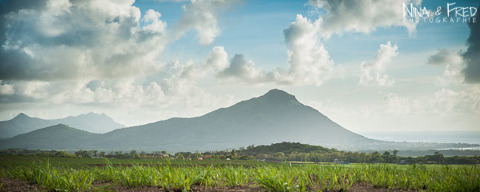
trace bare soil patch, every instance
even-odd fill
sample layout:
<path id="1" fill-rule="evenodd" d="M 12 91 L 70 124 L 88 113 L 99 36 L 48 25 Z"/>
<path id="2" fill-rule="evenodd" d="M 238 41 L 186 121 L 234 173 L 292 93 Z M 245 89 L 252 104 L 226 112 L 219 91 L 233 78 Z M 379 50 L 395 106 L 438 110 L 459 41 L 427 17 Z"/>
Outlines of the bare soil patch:
<path id="1" fill-rule="evenodd" d="M 46 191 L 39 186 L 34 184 L 30 184 L 25 181 L 17 179 L 4 178 L 0 178 L 0 186 L 1 184 L 0 192 L 13 192 L 36 191 Z M 94 183 L 93 187 L 101 191 L 129 192 L 166 192 L 166 190 L 162 188 L 158 187 L 140 187 L 130 188 L 122 186 L 117 185 L 113 183 Z M 199 192 L 261 192 L 268 191 L 260 187 L 250 185 L 248 186 L 224 187 L 220 187 L 206 188 L 203 186 L 192 186 L 192 191 Z M 415 192 L 419 190 L 402 190 L 396 189 L 380 188 L 376 187 L 364 182 L 359 183 L 355 183 L 349 191 L 350 192 Z"/>
<path id="2" fill-rule="evenodd" d="M 1 178 L 0 179 L 0 186 L 1 184 L 0 191 L 3 192 L 14 192 L 33 191 L 46 191 L 37 185 L 27 183 L 29 182 L 17 179 Z"/>

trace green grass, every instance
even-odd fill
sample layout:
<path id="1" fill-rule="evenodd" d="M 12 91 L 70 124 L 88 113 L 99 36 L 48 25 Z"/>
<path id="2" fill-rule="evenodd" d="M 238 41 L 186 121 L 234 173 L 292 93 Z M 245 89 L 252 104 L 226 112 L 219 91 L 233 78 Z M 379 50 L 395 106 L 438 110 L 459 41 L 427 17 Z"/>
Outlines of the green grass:
<path id="1" fill-rule="evenodd" d="M 10 156 L 0 156 L 0 177 L 22 179 L 30 183 L 39 185 L 47 190 L 64 191 L 84 191 L 99 190 L 99 186 L 94 183 L 107 183 L 132 188 L 146 186 L 153 186 L 162 188 L 168 191 L 190 191 L 194 187 L 201 187 L 207 189 L 218 187 L 234 187 L 238 186 L 259 187 L 269 191 L 348 191 L 356 182 L 364 182 L 376 187 L 407 190 L 444 191 L 480 191 L 480 167 L 473 165 L 406 165 L 384 164 L 352 164 L 348 165 L 318 164 L 276 164 L 260 163 L 252 161 L 173 161 L 101 159 L 54 157 L 55 158 L 38 158 L 34 156 Z"/>

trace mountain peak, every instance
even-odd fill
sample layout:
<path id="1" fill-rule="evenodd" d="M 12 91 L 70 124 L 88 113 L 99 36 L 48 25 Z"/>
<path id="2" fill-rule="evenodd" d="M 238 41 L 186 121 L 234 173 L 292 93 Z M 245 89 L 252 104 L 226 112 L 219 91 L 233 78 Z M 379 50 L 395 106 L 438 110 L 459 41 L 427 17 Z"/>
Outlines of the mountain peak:
<path id="1" fill-rule="evenodd" d="M 14 119 L 22 119 L 31 118 L 29 116 L 23 113 L 18 114 L 16 117 L 12 118 Z"/>
<path id="2" fill-rule="evenodd" d="M 265 94 L 266 95 L 290 95 L 290 94 L 282 90 L 278 89 L 272 89 Z"/>
<path id="3" fill-rule="evenodd" d="M 100 119 L 98 118 L 107 119 L 111 119 L 110 117 L 103 113 L 99 114 L 94 112 L 90 112 L 88 113 L 82 114 L 75 116 L 71 116 L 68 118 L 93 118 Z"/>
<path id="4" fill-rule="evenodd" d="M 285 102 L 290 102 L 295 104 L 299 104 L 299 102 L 295 97 L 295 96 L 288 93 L 282 90 L 277 89 L 273 89 L 269 91 L 264 95 L 259 98 L 262 98 L 272 102 L 280 102 L 278 103 Z"/>
<path id="5" fill-rule="evenodd" d="M 72 116 L 72 117 L 76 117 L 91 116 L 101 116 L 99 114 L 92 112 L 88 112 L 90 113 L 80 114 L 76 116 Z"/>

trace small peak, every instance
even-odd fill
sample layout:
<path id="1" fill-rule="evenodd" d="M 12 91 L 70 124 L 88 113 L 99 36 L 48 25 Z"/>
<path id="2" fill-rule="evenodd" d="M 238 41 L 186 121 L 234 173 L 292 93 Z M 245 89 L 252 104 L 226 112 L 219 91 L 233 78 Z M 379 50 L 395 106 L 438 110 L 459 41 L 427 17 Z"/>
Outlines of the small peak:
<path id="1" fill-rule="evenodd" d="M 286 102 L 299 103 L 295 97 L 295 96 L 288 93 L 282 90 L 277 89 L 273 89 L 269 91 L 264 95 L 262 97 L 274 102 Z"/>
<path id="2" fill-rule="evenodd" d="M 19 117 L 27 117 L 29 116 L 24 113 L 20 113 L 16 116 Z"/>
<path id="3" fill-rule="evenodd" d="M 270 97 L 294 97 L 294 96 L 282 90 L 277 89 L 273 89 L 269 91 L 263 96 Z"/>
<path id="4" fill-rule="evenodd" d="M 282 90 L 277 89 L 273 89 L 269 91 L 265 94 L 265 96 L 270 95 L 283 95 L 292 96 L 292 95 Z"/>
<path id="5" fill-rule="evenodd" d="M 71 127 L 67 125 L 62 123 L 60 123 L 56 125 L 53 125 L 47 128 L 54 129 L 62 129 L 69 128 Z"/>
<path id="6" fill-rule="evenodd" d="M 20 119 L 31 118 L 29 116 L 23 113 L 21 113 L 17 115 L 14 119 Z"/>
<path id="7" fill-rule="evenodd" d="M 92 112 L 88 112 L 90 113 L 86 113 L 75 116 L 77 117 L 93 117 L 100 116 L 102 115 Z"/>

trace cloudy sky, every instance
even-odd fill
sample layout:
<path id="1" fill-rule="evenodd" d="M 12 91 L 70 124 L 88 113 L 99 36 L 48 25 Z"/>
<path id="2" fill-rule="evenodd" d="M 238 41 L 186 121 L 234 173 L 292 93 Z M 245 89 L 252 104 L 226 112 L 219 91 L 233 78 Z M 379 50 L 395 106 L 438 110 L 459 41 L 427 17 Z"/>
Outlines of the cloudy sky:
<path id="1" fill-rule="evenodd" d="M 356 132 L 441 131 L 480 131 L 480 20 L 470 18 L 479 7 L 479 1 L 407 0 L 307 0 L 303 1 L 235 0 L 101 0 L 2 0 L 0 12 L 0 120 L 8 120 L 23 112 L 30 116 L 51 119 L 91 112 L 105 113 L 126 126 L 137 125 L 177 117 L 189 117 L 201 115 L 221 107 L 227 107 L 239 101 L 259 96 L 274 88 L 282 89 L 296 96 L 299 101 L 315 108 L 346 128 Z"/>

